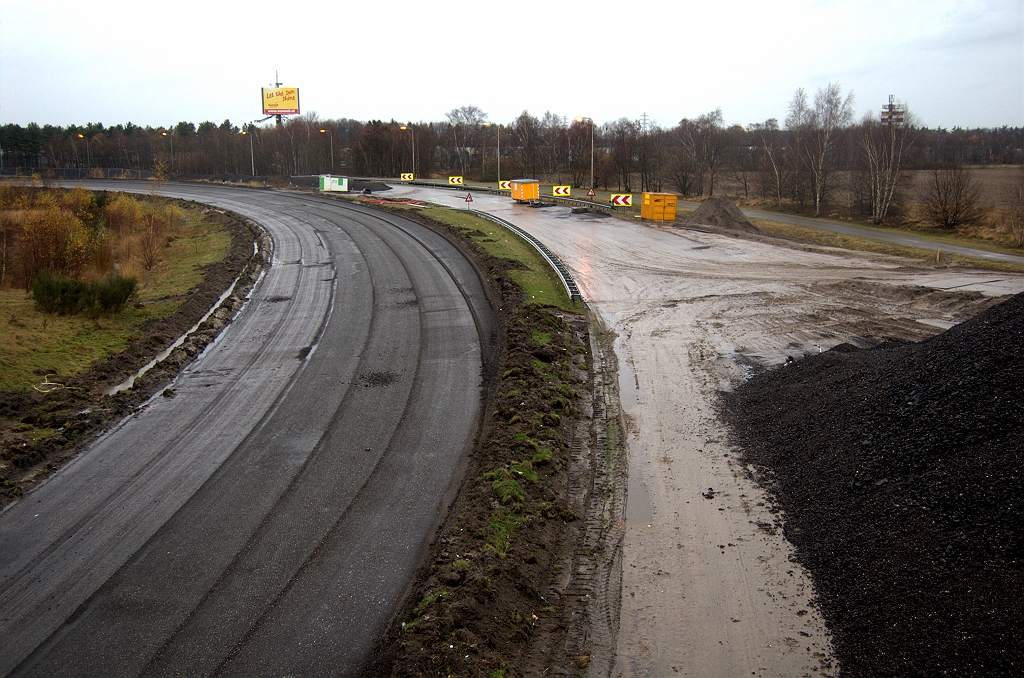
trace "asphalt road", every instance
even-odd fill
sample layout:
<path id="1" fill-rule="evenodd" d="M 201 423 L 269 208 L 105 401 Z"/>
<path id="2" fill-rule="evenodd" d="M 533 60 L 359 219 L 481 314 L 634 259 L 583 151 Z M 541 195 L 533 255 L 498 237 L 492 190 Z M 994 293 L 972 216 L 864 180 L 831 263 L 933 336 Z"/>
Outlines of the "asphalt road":
<path id="1" fill-rule="evenodd" d="M 174 383 L 175 398 L 157 397 L 44 484 L 0 515 L 0 675 L 356 675 L 403 595 L 458 480 L 478 426 L 484 370 L 494 354 L 495 322 L 476 270 L 449 242 L 413 222 L 306 194 L 170 184 L 161 192 L 229 209 L 258 221 L 274 237 L 273 263 L 239 316 Z M 92 182 L 89 187 L 149 191 L 149 183 Z"/>

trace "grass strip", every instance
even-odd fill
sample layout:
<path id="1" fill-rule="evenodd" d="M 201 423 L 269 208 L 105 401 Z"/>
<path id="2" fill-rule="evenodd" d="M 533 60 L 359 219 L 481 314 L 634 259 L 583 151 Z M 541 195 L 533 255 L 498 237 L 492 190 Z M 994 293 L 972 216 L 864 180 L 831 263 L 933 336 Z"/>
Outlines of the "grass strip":
<path id="1" fill-rule="evenodd" d="M 537 250 L 523 238 L 493 222 L 461 210 L 435 207 L 422 209 L 430 217 L 459 230 L 483 248 L 489 254 L 507 263 L 510 277 L 523 288 L 528 303 L 540 306 L 552 306 L 570 312 L 579 313 L 581 308 L 571 302 L 559 277 Z"/>

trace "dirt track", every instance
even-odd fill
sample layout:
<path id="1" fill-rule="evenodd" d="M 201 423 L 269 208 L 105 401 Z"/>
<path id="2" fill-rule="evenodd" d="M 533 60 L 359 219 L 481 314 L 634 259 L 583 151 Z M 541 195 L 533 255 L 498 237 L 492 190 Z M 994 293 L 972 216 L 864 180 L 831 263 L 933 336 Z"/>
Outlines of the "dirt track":
<path id="1" fill-rule="evenodd" d="M 618 647 L 602 662 L 596 649 L 592 667 L 615 664 L 611 675 L 829 675 L 835 672 L 829 635 L 812 600 L 814 593 L 805 571 L 790 560 L 792 546 L 782 537 L 777 513 L 737 461 L 715 412 L 718 390 L 731 388 L 758 370 L 844 343 L 870 347 L 884 338 L 923 339 L 972 316 L 992 303 L 995 296 L 1024 291 L 1022 276 L 933 268 L 907 260 L 814 248 L 809 251 L 703 233 L 660 230 L 640 223 L 571 213 L 567 208 L 530 209 L 503 198 L 478 195 L 474 206 L 506 218 L 540 238 L 570 266 L 588 302 L 618 335 L 620 397 L 628 434 L 630 461 Z M 463 196 L 443 191 L 404 188 L 398 190 L 461 207 Z"/>

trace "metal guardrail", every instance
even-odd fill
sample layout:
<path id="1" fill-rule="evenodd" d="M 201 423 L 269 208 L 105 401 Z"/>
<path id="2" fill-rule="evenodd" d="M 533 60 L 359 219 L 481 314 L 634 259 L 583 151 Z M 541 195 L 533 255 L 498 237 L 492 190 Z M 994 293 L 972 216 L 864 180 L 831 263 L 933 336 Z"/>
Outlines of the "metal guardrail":
<path id="1" fill-rule="evenodd" d="M 583 298 L 571 274 L 558 257 L 554 254 L 541 242 L 536 238 L 508 221 L 484 212 L 470 209 L 471 213 L 496 223 L 512 231 L 530 243 L 534 248 L 538 250 L 551 267 L 555 270 L 566 290 L 571 302 L 578 300 L 582 302 Z"/>
<path id="2" fill-rule="evenodd" d="M 584 207 L 602 209 L 612 211 L 616 210 L 615 205 L 599 203 L 587 200 L 555 196 L 544 196 L 545 200 L 550 200 L 556 203 L 571 205 L 584 206 Z"/>

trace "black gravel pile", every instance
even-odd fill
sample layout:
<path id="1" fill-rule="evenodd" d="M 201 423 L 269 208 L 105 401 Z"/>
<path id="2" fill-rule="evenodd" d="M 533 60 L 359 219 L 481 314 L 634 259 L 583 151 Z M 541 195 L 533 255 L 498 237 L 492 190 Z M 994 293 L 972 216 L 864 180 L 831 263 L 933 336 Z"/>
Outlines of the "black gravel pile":
<path id="1" fill-rule="evenodd" d="M 785 534 L 816 582 L 820 606 L 832 633 L 843 676 L 1024 676 L 1024 344 L 1024 295 L 1019 295 L 944 333 L 917 344 L 888 344 L 860 351 L 848 344 L 760 375 L 724 398 L 724 413 L 748 462 L 754 465 L 785 515 Z"/>

